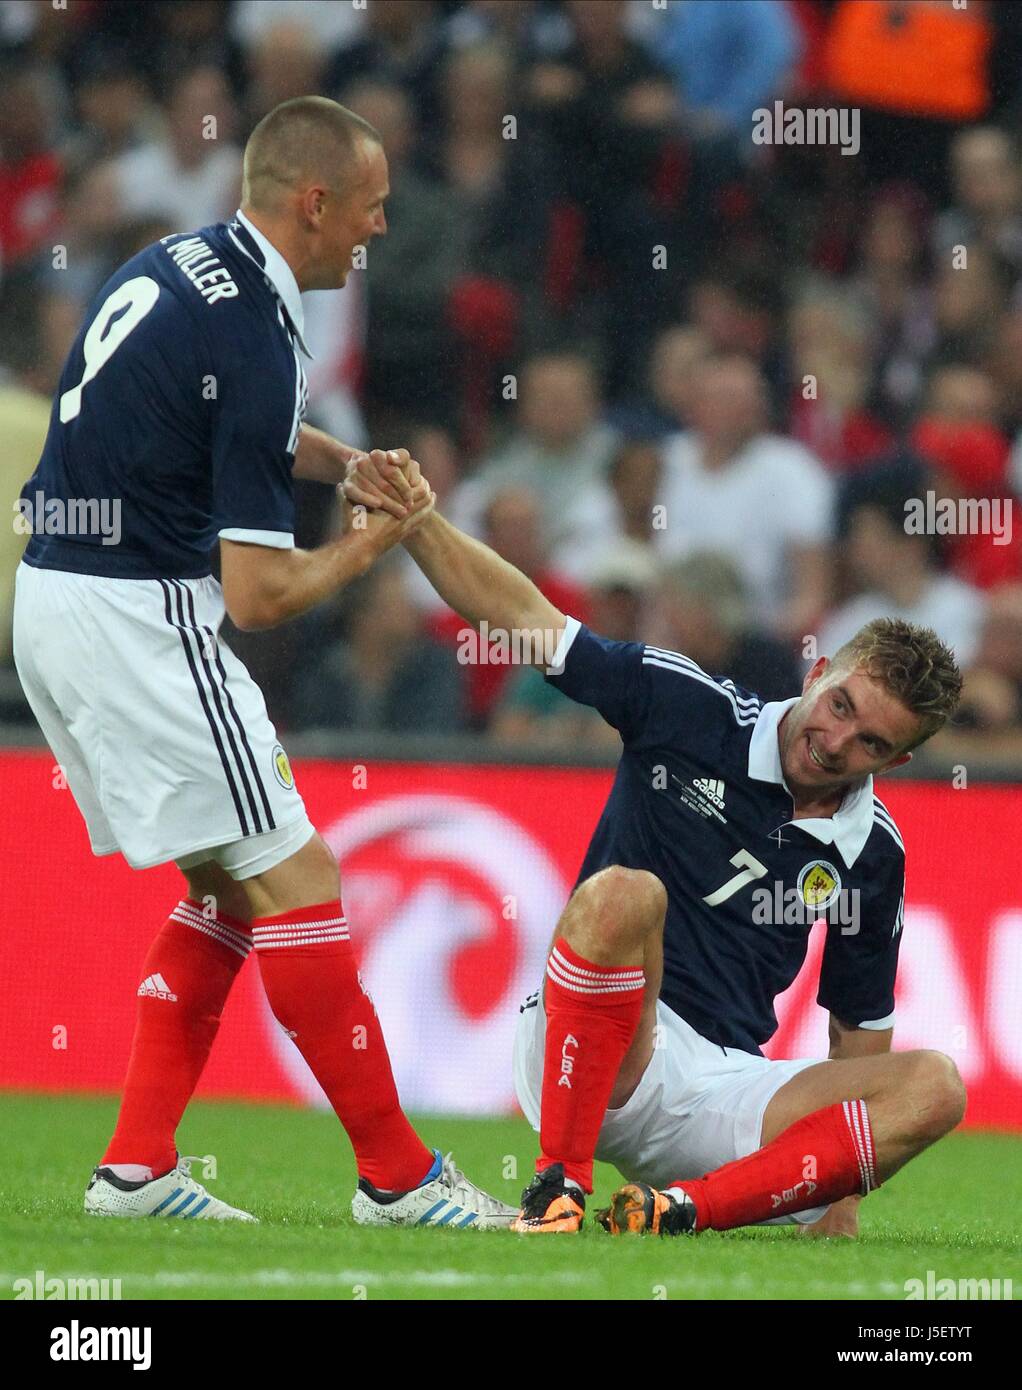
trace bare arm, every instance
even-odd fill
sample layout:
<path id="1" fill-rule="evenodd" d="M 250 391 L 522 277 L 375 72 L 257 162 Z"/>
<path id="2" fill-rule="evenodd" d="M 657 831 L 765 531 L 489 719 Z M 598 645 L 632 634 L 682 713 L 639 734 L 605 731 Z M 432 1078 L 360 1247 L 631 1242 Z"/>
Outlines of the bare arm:
<path id="1" fill-rule="evenodd" d="M 337 484 L 343 481 L 348 460 L 358 451 L 315 427 L 303 423 L 299 436 L 292 473 L 295 478 Z"/>
<path id="2" fill-rule="evenodd" d="M 485 620 L 490 627 L 538 634 L 541 640 L 522 643 L 518 650 L 533 657 L 528 664 L 546 667 L 568 622 L 564 614 L 554 607 L 528 578 L 485 545 L 463 533 L 433 510 L 413 533 L 403 537 L 406 548 L 444 601 L 475 627 Z M 406 456 L 399 468 L 393 460 L 403 450 L 386 454 L 378 451 L 351 459 L 343 490 L 349 502 L 376 507 L 389 480 L 404 472 L 406 484 L 419 485 L 418 463 Z"/>
<path id="3" fill-rule="evenodd" d="M 279 549 L 221 539 L 221 581 L 226 609 L 235 625 L 245 631 L 268 629 L 302 614 L 366 572 L 374 561 L 406 535 L 434 505 L 428 485 L 423 485 L 413 494 L 407 519 L 401 522 L 383 512 L 368 514 L 363 507 L 353 514 L 350 507 L 345 507 L 346 530 L 340 538 L 313 550 Z"/>
<path id="4" fill-rule="evenodd" d="M 434 511 L 405 541 L 405 546 L 441 597 L 457 612 L 475 627 L 485 619 L 490 627 L 543 633 L 543 642 L 532 646 L 537 659 L 530 664 L 546 665 L 544 657 L 553 652 L 566 625 L 566 618 L 527 577 L 482 543 L 466 535 Z"/>

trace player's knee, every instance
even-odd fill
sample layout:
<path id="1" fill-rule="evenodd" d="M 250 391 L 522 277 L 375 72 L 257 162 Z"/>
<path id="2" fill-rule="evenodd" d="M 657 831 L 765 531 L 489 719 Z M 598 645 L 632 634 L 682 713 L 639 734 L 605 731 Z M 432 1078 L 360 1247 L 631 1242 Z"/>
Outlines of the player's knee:
<path id="1" fill-rule="evenodd" d="M 625 888 L 638 919 L 652 931 L 662 928 L 665 919 L 668 903 L 667 891 L 659 877 L 650 871 L 623 869 L 619 871 L 628 876 Z"/>
<path id="2" fill-rule="evenodd" d="M 964 1116 L 967 1098 L 964 1084 L 954 1061 L 948 1055 L 932 1050 L 920 1050 L 911 1054 L 911 1089 L 918 1108 L 921 1136 L 933 1140 L 940 1138 L 958 1125 Z"/>
<path id="3" fill-rule="evenodd" d="M 337 898 L 340 891 L 339 869 L 335 856 L 318 833 L 311 836 L 302 847 L 268 871 L 246 881 L 258 886 L 260 907 L 256 915 L 270 915 L 287 911 L 313 903 L 327 903 Z"/>
<path id="4" fill-rule="evenodd" d="M 584 924 L 585 934 L 605 948 L 619 945 L 627 948 L 644 940 L 651 932 L 662 928 L 667 904 L 666 890 L 657 876 L 645 870 L 636 870 L 614 865 L 602 870 L 579 886 L 574 900 L 576 920 Z"/>

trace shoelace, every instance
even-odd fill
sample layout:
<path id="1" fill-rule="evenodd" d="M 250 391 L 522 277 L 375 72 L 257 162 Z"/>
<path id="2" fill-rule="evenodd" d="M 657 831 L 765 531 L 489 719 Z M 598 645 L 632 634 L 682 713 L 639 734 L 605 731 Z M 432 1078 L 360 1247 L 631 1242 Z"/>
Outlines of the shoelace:
<path id="1" fill-rule="evenodd" d="M 444 1158 L 440 1178 L 441 1183 L 449 1186 L 454 1197 L 465 1205 L 473 1205 L 483 1215 L 500 1214 L 503 1210 L 505 1204 L 481 1190 L 471 1183 L 454 1163 L 452 1154 L 448 1153 Z"/>
<path id="2" fill-rule="evenodd" d="M 204 1162 L 204 1156 L 189 1156 L 179 1155 L 176 1167 L 180 1171 L 187 1177 L 197 1182 L 197 1179 L 192 1179 L 191 1166 L 192 1162 Z"/>

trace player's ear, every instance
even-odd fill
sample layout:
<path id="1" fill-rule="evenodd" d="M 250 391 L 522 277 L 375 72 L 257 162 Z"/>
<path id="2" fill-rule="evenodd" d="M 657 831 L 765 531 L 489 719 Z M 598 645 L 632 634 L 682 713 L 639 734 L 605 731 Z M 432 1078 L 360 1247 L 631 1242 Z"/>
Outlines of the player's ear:
<path id="1" fill-rule="evenodd" d="M 907 764 L 912 761 L 913 755 L 911 752 L 905 752 L 887 762 L 880 771 L 886 772 Z"/>
<path id="2" fill-rule="evenodd" d="M 814 684 L 820 679 L 827 669 L 830 663 L 828 658 L 820 655 L 806 674 L 803 683 L 803 694 Z"/>
<path id="3" fill-rule="evenodd" d="M 301 207 L 307 221 L 312 226 L 318 229 L 321 224 L 328 198 L 328 191 L 323 185 L 313 184 L 304 190 L 301 196 Z"/>

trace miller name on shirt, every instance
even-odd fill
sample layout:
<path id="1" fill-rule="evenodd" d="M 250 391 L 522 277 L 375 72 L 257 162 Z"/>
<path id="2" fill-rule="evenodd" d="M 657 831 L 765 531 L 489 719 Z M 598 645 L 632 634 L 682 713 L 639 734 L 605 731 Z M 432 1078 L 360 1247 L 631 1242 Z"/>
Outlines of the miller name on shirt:
<path id="1" fill-rule="evenodd" d="M 177 266 L 199 291 L 208 305 L 215 303 L 220 299 L 237 297 L 239 290 L 229 272 L 201 238 L 193 236 L 165 248 L 174 260 Z M 170 238 L 162 238 L 164 245 Z"/>

